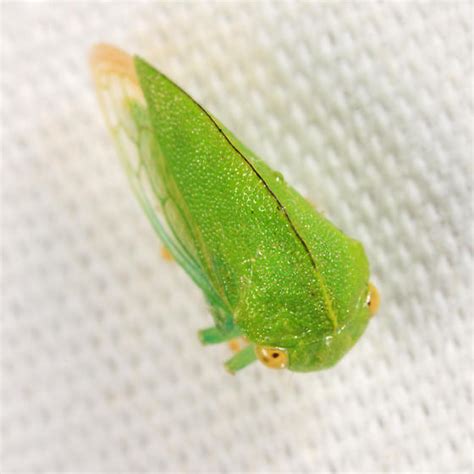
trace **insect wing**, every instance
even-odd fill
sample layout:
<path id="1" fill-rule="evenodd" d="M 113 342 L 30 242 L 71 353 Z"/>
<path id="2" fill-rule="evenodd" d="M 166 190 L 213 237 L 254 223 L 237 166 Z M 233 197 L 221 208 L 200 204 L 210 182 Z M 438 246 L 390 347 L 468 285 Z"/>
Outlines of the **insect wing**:
<path id="1" fill-rule="evenodd" d="M 98 98 L 108 126 L 116 144 L 119 155 L 134 192 L 158 236 L 177 262 L 181 265 L 203 292 L 223 324 L 228 321 L 229 315 L 226 306 L 203 270 L 201 260 L 197 257 L 198 237 L 188 223 L 186 208 L 171 198 L 172 194 L 168 188 L 173 186 L 173 180 L 164 167 L 159 144 L 155 139 L 149 120 L 147 105 L 137 78 L 132 57 L 112 46 L 100 45 L 94 49 L 91 60 Z"/>

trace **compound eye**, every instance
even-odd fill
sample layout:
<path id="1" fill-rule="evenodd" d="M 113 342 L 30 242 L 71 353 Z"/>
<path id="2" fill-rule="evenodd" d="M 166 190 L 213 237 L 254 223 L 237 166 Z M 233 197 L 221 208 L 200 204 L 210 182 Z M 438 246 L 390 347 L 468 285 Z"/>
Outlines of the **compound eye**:
<path id="1" fill-rule="evenodd" d="M 370 282 L 368 286 L 369 290 L 367 301 L 367 305 L 369 309 L 371 316 L 373 316 L 377 311 L 379 307 L 380 303 L 380 296 L 378 291 L 376 287 L 371 283 Z"/>
<path id="2" fill-rule="evenodd" d="M 255 352 L 257 357 L 263 364 L 269 368 L 275 369 L 279 369 L 286 368 L 288 364 L 288 356 L 286 351 L 281 349 L 274 348 L 261 346 L 255 346 Z"/>

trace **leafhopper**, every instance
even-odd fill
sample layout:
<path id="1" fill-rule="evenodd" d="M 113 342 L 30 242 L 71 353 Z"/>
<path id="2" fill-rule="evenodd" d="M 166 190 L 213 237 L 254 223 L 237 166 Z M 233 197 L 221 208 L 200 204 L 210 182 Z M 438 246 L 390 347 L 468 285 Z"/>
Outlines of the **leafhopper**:
<path id="1" fill-rule="evenodd" d="M 212 344 L 242 338 L 244 345 L 225 365 L 230 372 L 237 371 L 258 359 L 268 367 L 304 372 L 323 369 L 334 365 L 358 340 L 378 306 L 378 293 L 369 282 L 369 264 L 362 245 L 339 230 L 283 179 L 281 174 L 273 170 L 246 147 L 218 120 L 171 80 L 138 56 L 131 56 L 113 46 L 99 45 L 92 52 L 91 65 L 101 107 L 134 192 L 164 246 L 202 291 L 209 306 L 215 325 L 199 332 L 203 344 Z"/>

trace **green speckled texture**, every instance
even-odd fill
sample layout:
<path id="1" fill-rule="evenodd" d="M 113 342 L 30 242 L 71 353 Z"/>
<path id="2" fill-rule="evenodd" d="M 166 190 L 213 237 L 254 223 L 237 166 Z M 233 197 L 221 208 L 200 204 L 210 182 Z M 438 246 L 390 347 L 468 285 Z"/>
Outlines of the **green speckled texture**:
<path id="1" fill-rule="evenodd" d="M 333 365 L 353 345 L 367 325 L 369 314 L 366 304 L 369 274 L 368 263 L 361 244 L 345 235 L 314 209 L 312 205 L 285 182 L 282 176 L 271 169 L 248 150 L 214 118 L 171 81 L 137 56 L 135 66 L 148 108 L 149 120 L 155 142 L 153 157 L 166 191 L 165 208 L 168 201 L 173 208 L 171 225 L 190 254 L 196 258 L 201 269 L 233 316 L 233 321 L 252 343 L 287 349 L 290 369 L 301 371 L 317 370 Z M 223 322 L 216 318 L 216 325 Z"/>

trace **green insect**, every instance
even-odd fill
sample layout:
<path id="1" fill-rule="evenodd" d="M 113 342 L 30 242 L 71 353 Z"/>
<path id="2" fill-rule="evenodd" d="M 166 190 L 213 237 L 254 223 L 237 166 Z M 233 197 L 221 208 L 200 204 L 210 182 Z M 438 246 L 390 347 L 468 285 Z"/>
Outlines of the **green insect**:
<path id="1" fill-rule="evenodd" d="M 203 344 L 243 341 L 243 346 L 225 365 L 232 373 L 258 359 L 270 368 L 287 368 L 294 371 L 314 371 L 332 366 L 350 349 L 362 334 L 378 305 L 379 298 L 375 287 L 369 283 L 369 265 L 362 245 L 344 234 L 319 213 L 277 173 L 257 157 L 213 116 L 168 78 L 138 56 L 133 57 L 111 46 L 99 45 L 93 49 L 91 64 L 100 102 L 135 194 L 165 247 L 203 292 L 211 311 L 215 325 L 198 333 Z"/>

